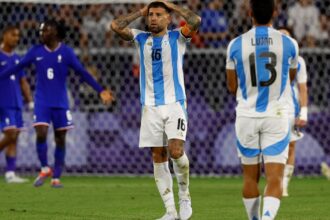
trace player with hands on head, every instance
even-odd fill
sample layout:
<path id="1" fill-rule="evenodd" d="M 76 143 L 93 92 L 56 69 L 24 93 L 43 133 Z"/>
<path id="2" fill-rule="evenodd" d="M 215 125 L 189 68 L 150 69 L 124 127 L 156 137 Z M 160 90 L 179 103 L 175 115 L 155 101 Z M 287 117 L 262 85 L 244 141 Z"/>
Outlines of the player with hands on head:
<path id="1" fill-rule="evenodd" d="M 141 147 L 150 147 L 152 155 L 155 181 L 160 194 L 166 209 L 166 213 L 160 220 L 173 220 L 178 218 L 175 206 L 173 190 L 173 182 L 169 167 L 169 156 L 173 163 L 173 168 L 178 181 L 179 193 L 179 202 L 180 206 L 179 215 L 180 219 L 184 220 L 190 218 L 192 214 L 191 200 L 189 190 L 189 161 L 184 149 L 184 145 L 188 124 L 188 117 L 186 109 L 186 99 L 183 72 L 183 61 L 182 59 L 186 49 L 186 45 L 197 30 L 201 22 L 201 18 L 193 12 L 166 1 L 153 1 L 140 10 L 118 18 L 111 23 L 112 30 L 118 34 L 122 39 L 134 42 L 139 52 L 140 62 L 140 99 L 142 107 L 142 115 L 139 145 Z M 187 23 L 184 27 L 172 30 L 168 30 L 168 26 L 171 21 L 171 12 L 177 13 L 183 17 Z M 145 15 L 148 25 L 148 31 L 144 31 L 130 28 L 127 26 L 134 20 Z"/>

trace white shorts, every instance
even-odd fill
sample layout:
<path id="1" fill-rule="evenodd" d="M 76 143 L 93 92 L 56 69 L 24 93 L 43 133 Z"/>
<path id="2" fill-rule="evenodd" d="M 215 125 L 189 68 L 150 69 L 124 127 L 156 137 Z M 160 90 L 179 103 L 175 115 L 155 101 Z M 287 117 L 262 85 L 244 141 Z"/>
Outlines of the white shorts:
<path id="1" fill-rule="evenodd" d="M 168 145 L 168 140 L 172 139 L 176 139 L 185 140 L 187 131 L 188 123 L 186 107 L 186 102 L 177 102 L 173 103 L 159 106 L 143 106 L 140 132 L 140 136 L 139 147 L 160 147 Z"/>
<path id="2" fill-rule="evenodd" d="M 261 163 L 261 156 L 263 157 L 264 163 L 281 163 L 285 164 L 287 160 L 288 156 L 288 146 L 290 138 L 289 126 L 289 122 L 288 118 L 275 117 L 259 118 L 237 117 L 235 126 L 236 128 L 238 155 L 240 157 L 242 164 L 251 165 Z"/>
<path id="3" fill-rule="evenodd" d="M 302 138 L 304 135 L 303 133 L 299 131 L 300 130 L 296 128 L 295 123 L 296 118 L 295 118 L 294 114 L 289 114 L 290 126 L 290 133 L 291 131 L 290 138 L 290 142 L 296 141 Z"/>

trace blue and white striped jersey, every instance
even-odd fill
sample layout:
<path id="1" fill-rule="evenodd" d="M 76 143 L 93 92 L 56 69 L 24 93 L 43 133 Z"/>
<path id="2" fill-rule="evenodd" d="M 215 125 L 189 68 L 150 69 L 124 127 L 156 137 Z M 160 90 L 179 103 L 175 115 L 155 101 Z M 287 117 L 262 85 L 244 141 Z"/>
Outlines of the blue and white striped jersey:
<path id="1" fill-rule="evenodd" d="M 295 79 L 291 84 L 291 96 L 289 99 L 289 114 L 293 115 L 298 118 L 300 111 L 299 97 L 299 93 L 298 84 L 303 83 L 307 83 L 307 73 L 305 60 L 300 56 L 298 58 L 298 69 L 297 74 Z"/>
<path id="2" fill-rule="evenodd" d="M 253 28 L 249 31 L 231 41 L 227 49 L 227 61 L 226 68 L 232 70 L 236 70 L 237 75 L 238 87 L 236 96 L 238 104 L 236 108 L 237 116 L 256 117 L 270 117 L 288 114 L 288 97 L 291 97 L 290 84 L 289 69 L 296 69 L 298 66 L 298 46 L 295 40 L 270 27 L 263 26 L 259 26 Z"/>
<path id="3" fill-rule="evenodd" d="M 183 58 L 186 48 L 186 43 L 189 42 L 190 38 L 185 38 L 179 29 L 168 31 L 164 36 L 158 37 L 152 36 L 150 32 L 146 32 L 132 28 L 132 32 L 134 36 L 134 41 L 139 51 L 140 63 L 140 83 L 141 105 L 156 106 L 163 105 L 185 100 L 186 98 L 183 71 Z"/>

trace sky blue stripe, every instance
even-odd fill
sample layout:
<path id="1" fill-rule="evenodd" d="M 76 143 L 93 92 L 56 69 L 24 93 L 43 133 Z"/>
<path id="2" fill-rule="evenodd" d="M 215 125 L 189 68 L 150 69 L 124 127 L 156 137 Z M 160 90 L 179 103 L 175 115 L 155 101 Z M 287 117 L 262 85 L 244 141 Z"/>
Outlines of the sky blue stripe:
<path id="1" fill-rule="evenodd" d="M 184 113 L 185 113 L 186 121 L 188 121 L 188 115 L 187 110 L 185 106 L 185 101 L 180 101 L 180 104 L 182 108 Z"/>
<path id="2" fill-rule="evenodd" d="M 154 89 L 155 105 L 157 106 L 166 104 L 165 103 L 164 83 L 163 69 L 162 50 L 162 43 L 163 37 L 153 37 L 153 43 L 152 50 L 158 50 L 158 51 L 161 55 L 159 60 L 156 59 L 152 60 L 152 66 L 153 84 Z"/>
<path id="3" fill-rule="evenodd" d="M 263 149 L 262 152 L 264 155 L 271 156 L 275 156 L 281 154 L 285 149 L 288 145 L 290 140 L 290 135 L 291 133 L 289 128 L 288 131 L 288 132 L 285 138 L 278 142 Z"/>
<path id="4" fill-rule="evenodd" d="M 289 66 L 290 68 L 289 59 L 294 57 L 292 56 L 295 55 L 295 49 L 293 44 L 289 38 L 287 36 L 283 35 L 282 38 L 283 53 L 282 68 L 282 75 L 281 73 L 282 79 L 280 94 L 280 98 L 283 93 L 285 89 L 287 81 L 289 77 Z"/>
<path id="5" fill-rule="evenodd" d="M 171 55 L 173 72 L 173 76 L 175 92 L 176 100 L 177 101 L 185 100 L 185 96 L 183 90 L 183 89 L 179 81 L 178 70 L 178 47 L 177 42 L 180 33 L 177 31 L 173 31 L 169 32 L 169 39 L 171 50 Z"/>
<path id="6" fill-rule="evenodd" d="M 146 76 L 145 72 L 144 53 L 144 46 L 150 34 L 144 33 L 140 33 L 136 38 L 139 43 L 140 49 L 140 92 L 141 98 L 140 96 L 140 101 L 142 105 L 145 105 L 146 86 Z"/>
<path id="7" fill-rule="evenodd" d="M 242 94 L 242 96 L 246 101 L 247 97 L 246 82 L 246 78 L 244 69 L 244 65 L 242 55 L 242 37 L 238 37 L 233 43 L 230 49 L 230 58 L 236 60 L 236 70 L 237 76 L 239 80 L 239 84 Z"/>
<path id="8" fill-rule="evenodd" d="M 268 44 L 257 44 L 256 47 L 256 70 L 257 78 L 258 94 L 256 104 L 256 111 L 259 112 L 265 112 L 267 108 L 269 100 L 269 87 L 267 86 L 261 86 L 260 83 L 262 81 L 268 81 L 270 78 L 270 72 L 265 67 L 268 62 L 269 64 L 269 58 L 267 57 L 260 57 L 260 55 L 264 52 L 268 52 L 269 50 Z M 261 37 L 264 38 L 268 38 L 268 27 L 256 27 L 255 39 L 257 42 L 257 39 Z"/>
<path id="9" fill-rule="evenodd" d="M 261 150 L 259 149 L 254 149 L 248 148 L 243 146 L 238 139 L 237 137 L 237 145 L 239 150 L 243 156 L 250 158 L 258 156 L 261 152 Z"/>
<path id="10" fill-rule="evenodd" d="M 292 83 L 291 86 L 292 97 L 294 105 L 295 115 L 295 117 L 298 117 L 299 116 L 300 106 L 300 105 L 296 96 L 296 94 L 294 90 L 294 83 Z"/>

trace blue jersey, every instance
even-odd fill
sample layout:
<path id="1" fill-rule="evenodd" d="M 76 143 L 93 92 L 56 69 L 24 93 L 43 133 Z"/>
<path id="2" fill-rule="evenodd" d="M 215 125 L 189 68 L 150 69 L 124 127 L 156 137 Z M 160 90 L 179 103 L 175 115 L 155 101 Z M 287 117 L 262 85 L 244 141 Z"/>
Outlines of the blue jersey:
<path id="1" fill-rule="evenodd" d="M 293 39 L 270 27 L 263 26 L 259 26 L 253 28 L 246 33 L 231 41 L 227 50 L 227 64 L 226 68 L 230 70 L 235 70 L 237 74 L 238 87 L 236 96 L 238 104 L 236 109 L 237 116 L 254 117 L 272 117 L 282 115 L 287 115 L 289 108 L 287 100 L 291 97 L 291 93 L 289 77 L 289 69 L 296 69 L 298 66 L 298 43 Z"/>
<path id="2" fill-rule="evenodd" d="M 103 90 L 102 88 L 83 67 L 71 48 L 61 43 L 54 51 L 50 51 L 45 45 L 37 45 L 32 47 L 23 58 L 20 63 L 12 68 L 8 68 L 4 71 L 0 73 L 0 78 L 20 70 L 24 67 L 33 63 L 35 65 L 36 73 L 35 106 L 43 106 L 59 108 L 68 108 L 69 106 L 67 92 L 66 79 L 69 72 L 69 68 L 71 68 L 77 73 L 91 86 L 99 93 Z"/>
<path id="3" fill-rule="evenodd" d="M 22 99 L 22 95 L 20 83 L 21 78 L 25 76 L 24 72 L 22 71 L 17 74 L 11 74 L 5 77 L 1 78 L 0 79 L 0 108 L 17 108 L 21 109 L 23 104 Z M 17 54 L 13 53 L 9 54 L 3 51 L 0 51 L 0 72 L 7 68 L 12 67 L 19 63 L 20 62 L 20 58 Z"/>

